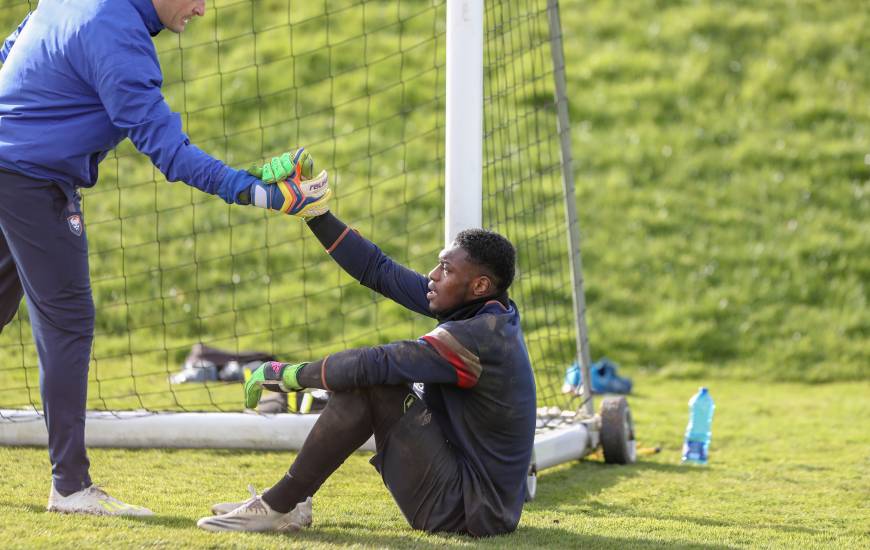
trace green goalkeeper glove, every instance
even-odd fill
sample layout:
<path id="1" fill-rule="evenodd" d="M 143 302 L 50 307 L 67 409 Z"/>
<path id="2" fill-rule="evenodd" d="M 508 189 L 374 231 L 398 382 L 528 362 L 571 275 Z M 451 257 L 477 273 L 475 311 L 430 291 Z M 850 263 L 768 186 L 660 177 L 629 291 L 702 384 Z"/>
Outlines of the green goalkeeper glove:
<path id="1" fill-rule="evenodd" d="M 314 157 L 302 147 L 293 153 L 286 153 L 261 166 L 255 165 L 246 170 L 252 175 L 261 179 L 263 183 L 259 183 L 252 185 L 246 197 L 246 202 L 262 208 L 266 208 L 301 217 L 305 219 L 326 213 L 329 209 L 328 202 L 332 194 L 328 184 L 328 176 L 326 170 L 314 177 Z"/>
<path id="2" fill-rule="evenodd" d="M 264 388 L 271 391 L 286 393 L 303 389 L 297 380 L 297 373 L 308 363 L 288 364 L 273 361 L 264 363 L 254 371 L 246 381 L 244 387 L 246 408 L 256 408 Z"/>
<path id="3" fill-rule="evenodd" d="M 309 152 L 303 148 L 299 148 L 294 152 L 286 152 L 279 157 L 273 157 L 270 162 L 265 163 L 261 166 L 255 165 L 248 169 L 248 172 L 259 178 L 266 183 L 276 183 L 292 178 L 297 175 L 297 169 L 302 180 L 311 180 L 314 176 L 314 158 Z"/>

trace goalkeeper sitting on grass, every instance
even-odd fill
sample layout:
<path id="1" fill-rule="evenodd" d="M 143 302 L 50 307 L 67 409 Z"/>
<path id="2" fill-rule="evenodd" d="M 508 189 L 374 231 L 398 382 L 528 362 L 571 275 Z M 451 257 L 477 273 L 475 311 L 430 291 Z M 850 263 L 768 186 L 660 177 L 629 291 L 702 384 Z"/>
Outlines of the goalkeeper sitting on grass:
<path id="1" fill-rule="evenodd" d="M 375 246 L 328 212 L 307 220 L 308 226 L 337 263 L 361 283 L 417 313 L 437 319 L 438 327 L 418 339 L 343 351 L 303 364 L 263 363 L 245 385 L 247 408 L 256 406 L 263 388 L 284 392 L 320 387 L 334 392 L 287 474 L 266 492 L 241 503 L 218 504 L 211 509 L 216 515 L 200 519 L 197 526 L 212 531 L 295 531 L 311 525 L 311 497 L 346 458 L 374 434 L 377 450 L 372 462 L 412 528 L 484 536 L 513 532 L 520 520 L 535 431 L 535 385 L 516 306 L 506 293 L 514 277 L 515 251 L 509 240 L 495 233 L 479 229 L 462 231 L 442 253 L 427 277 L 394 262 Z"/>

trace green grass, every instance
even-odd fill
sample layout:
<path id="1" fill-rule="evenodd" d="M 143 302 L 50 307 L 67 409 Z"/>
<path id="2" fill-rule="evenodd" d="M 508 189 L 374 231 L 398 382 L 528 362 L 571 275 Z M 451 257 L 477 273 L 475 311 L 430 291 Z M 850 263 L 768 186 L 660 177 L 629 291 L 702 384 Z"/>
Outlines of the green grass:
<path id="1" fill-rule="evenodd" d="M 248 481 L 262 490 L 280 477 L 293 458 L 291 453 L 164 450 L 91 450 L 93 476 L 115 495 L 154 508 L 156 517 L 143 520 L 57 516 L 43 511 L 49 484 L 49 467 L 45 449 L 0 447 L 0 547 L 7 548 L 332 548 L 348 546 L 394 548 L 481 547 L 552 548 L 650 548 L 654 547 L 721 548 L 870 548 L 870 512 L 866 497 L 870 489 L 868 454 L 870 447 L 870 385 L 866 382 L 816 385 L 707 380 L 716 403 L 710 463 L 707 467 L 682 466 L 678 462 L 688 399 L 698 384 L 645 373 L 634 378 L 638 392 L 629 398 L 641 447 L 662 446 L 660 454 L 643 455 L 635 466 L 608 466 L 595 457 L 547 470 L 540 478 L 538 498 L 525 509 L 518 531 L 512 537 L 478 541 L 461 536 L 427 535 L 411 531 L 364 455 L 354 455 L 327 483 L 315 499 L 315 527 L 299 535 L 207 534 L 193 525 L 213 501 L 243 498 Z"/>
<path id="2" fill-rule="evenodd" d="M 353 457 L 316 499 L 316 528 L 299 536 L 298 546 L 440 547 L 444 546 L 599 547 L 870 547 L 867 396 L 870 392 L 870 156 L 870 13 L 860 1 L 598 1 L 564 0 L 561 4 L 592 356 L 608 355 L 634 377 L 638 394 L 631 398 L 642 445 L 664 448 L 631 467 L 608 467 L 593 459 L 547 471 L 515 537 L 486 542 L 410 532 L 363 457 Z M 295 3 L 219 1 L 180 38 L 163 32 L 157 42 L 166 77 L 164 91 L 195 144 L 238 167 L 304 143 L 332 174 L 338 213 L 400 260 L 425 271 L 437 254 L 442 234 L 444 66 L 443 2 Z M 101 165 L 100 183 L 86 193 L 85 212 L 98 317 L 88 407 L 239 408 L 237 385 L 171 388 L 165 382 L 196 340 L 231 349 L 267 349 L 293 360 L 427 332 L 432 325 L 375 299 L 337 270 L 298 223 L 250 209 L 228 207 L 181 184 L 169 184 L 126 142 Z M 488 75 L 485 220 L 519 244 L 520 276 L 515 290 L 544 400 L 551 399 L 574 348 L 558 192 L 549 64 L 539 19 L 516 19 L 544 3 L 488 3 L 489 25 L 502 22 L 503 40 L 487 44 L 499 69 Z M 94 476 L 120 497 L 149 505 L 161 515 L 146 521 L 61 517 L 43 513 L 50 468 L 44 449 L 0 448 L 0 547 L 286 547 L 285 537 L 206 535 L 192 526 L 211 501 L 241 497 L 248 480 L 263 488 L 279 477 L 291 458 L 281 453 L 92 450 Z M 0 407 L 38 403 L 37 366 L 25 310 L 0 336 Z M 702 380 L 710 385 L 717 402 L 711 465 L 700 470 L 677 465 L 686 401 Z M 27 10 L 27 1 L 13 0 L 0 8 L 0 33 L 11 30 Z"/>
<path id="3" fill-rule="evenodd" d="M 592 348 L 630 365 L 645 365 L 684 377 L 715 369 L 719 374 L 794 380 L 866 379 L 870 374 L 870 311 L 867 300 L 870 277 L 870 168 L 867 102 L 870 97 L 867 11 L 854 2 L 768 2 L 563 2 L 566 47 L 579 203 L 586 238 L 584 242 Z"/>

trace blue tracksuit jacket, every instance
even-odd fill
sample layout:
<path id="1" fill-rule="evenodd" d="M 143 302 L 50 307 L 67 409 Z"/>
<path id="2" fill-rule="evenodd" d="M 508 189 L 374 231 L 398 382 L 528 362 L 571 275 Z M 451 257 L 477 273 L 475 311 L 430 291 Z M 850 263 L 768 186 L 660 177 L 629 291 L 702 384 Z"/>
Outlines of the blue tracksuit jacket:
<path id="1" fill-rule="evenodd" d="M 323 377 L 330 390 L 345 390 L 356 387 L 422 382 L 424 386 L 423 398 L 450 443 L 458 450 L 462 460 L 462 481 L 466 527 L 469 533 L 478 536 L 511 532 L 516 528 L 523 508 L 526 478 L 533 448 L 536 413 L 535 382 L 516 307 L 512 301 L 508 307 L 492 299 L 470 318 L 442 322 L 432 331 L 418 339 L 344 351 L 329 356 L 323 363 Z M 326 214 L 309 225 L 338 264 L 361 283 L 415 312 L 432 317 L 426 297 L 428 278 L 393 261 L 375 245 L 347 227 L 331 214 Z"/>
<path id="2" fill-rule="evenodd" d="M 239 192 L 258 180 L 245 172 L 232 169 L 193 146 L 182 130 L 181 117 L 170 110 L 161 93 L 162 75 L 152 37 L 163 28 L 151 0 L 41 0 L 38 6 L 6 40 L 0 51 L 0 169 L 58 183 L 66 190 L 94 186 L 98 176 L 98 164 L 123 138 L 129 138 L 138 150 L 148 156 L 169 181 L 182 181 L 207 193 L 216 194 L 228 202 L 236 202 Z"/>

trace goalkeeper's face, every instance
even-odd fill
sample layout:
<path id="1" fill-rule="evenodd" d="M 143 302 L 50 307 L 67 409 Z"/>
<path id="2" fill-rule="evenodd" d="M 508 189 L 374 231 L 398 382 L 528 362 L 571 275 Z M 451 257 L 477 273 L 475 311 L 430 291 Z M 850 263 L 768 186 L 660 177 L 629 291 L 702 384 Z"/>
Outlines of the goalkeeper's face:
<path id="1" fill-rule="evenodd" d="M 446 313 L 466 303 L 486 296 L 493 293 L 494 287 L 491 277 L 477 264 L 471 261 L 466 250 L 454 244 L 440 253 L 438 265 L 428 273 L 429 280 L 427 297 L 430 311 L 436 314 Z"/>
<path id="2" fill-rule="evenodd" d="M 205 0 L 152 0 L 156 11 L 160 20 L 166 28 L 175 33 L 181 33 L 186 27 L 187 23 L 195 17 L 200 17 L 204 15 L 205 11 Z"/>

